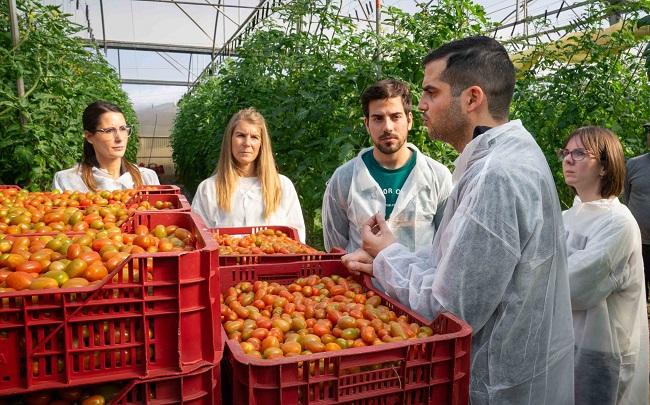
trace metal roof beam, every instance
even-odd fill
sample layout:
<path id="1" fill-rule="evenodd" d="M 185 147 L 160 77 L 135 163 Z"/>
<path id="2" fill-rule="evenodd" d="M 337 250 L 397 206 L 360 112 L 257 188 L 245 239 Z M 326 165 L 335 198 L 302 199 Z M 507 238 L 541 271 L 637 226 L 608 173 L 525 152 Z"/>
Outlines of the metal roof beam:
<path id="1" fill-rule="evenodd" d="M 548 10 L 541 14 L 536 15 L 527 17 L 521 20 L 518 20 L 507 24 L 501 25 L 491 30 L 487 31 L 488 33 L 492 33 L 511 27 L 521 24 L 531 22 L 538 19 L 542 18 L 546 18 L 550 15 L 555 14 L 559 15 L 563 11 L 567 11 L 587 5 L 594 2 L 596 0 L 588 0 L 576 3 L 571 5 L 564 7 L 564 2 L 559 9 L 548 11 Z"/>
<path id="2" fill-rule="evenodd" d="M 121 81 L 122 84 L 148 85 L 154 85 L 175 86 L 179 86 L 188 87 L 192 84 L 191 82 L 179 81 L 159 80 L 137 79 L 130 79 L 122 78 Z"/>
<path id="3" fill-rule="evenodd" d="M 207 6 L 228 8 L 245 9 L 260 9 L 264 7 L 256 6 L 232 5 L 225 4 L 211 3 L 206 0 L 205 2 L 188 1 L 174 0 L 136 0 L 134 1 L 147 2 L 166 3 L 171 4 L 175 3 L 185 5 L 192 5 Z"/>
<path id="4" fill-rule="evenodd" d="M 144 51 L 182 53 L 187 53 L 211 55 L 213 52 L 212 46 L 203 46 L 181 45 L 165 44 L 138 42 L 108 40 L 106 42 L 102 41 L 102 47 L 104 43 L 107 48 L 115 49 Z M 94 45 L 98 42 L 88 39 L 82 39 L 89 45 Z M 226 56 L 237 56 L 236 52 L 231 52 Z"/>
<path id="5" fill-rule="evenodd" d="M 257 9 L 253 12 L 241 23 L 237 29 L 231 36 L 222 46 L 218 52 L 212 55 L 211 61 L 198 76 L 193 85 L 193 87 L 205 73 L 212 70 L 216 60 L 220 57 L 231 56 L 236 53 L 236 51 L 245 36 L 255 29 L 256 25 L 271 14 L 270 8 L 276 6 L 276 0 L 270 0 L 272 3 L 269 7 L 269 0 L 264 0 L 260 0 L 258 4 Z M 278 4 L 282 2 L 282 0 L 277 0 Z"/>

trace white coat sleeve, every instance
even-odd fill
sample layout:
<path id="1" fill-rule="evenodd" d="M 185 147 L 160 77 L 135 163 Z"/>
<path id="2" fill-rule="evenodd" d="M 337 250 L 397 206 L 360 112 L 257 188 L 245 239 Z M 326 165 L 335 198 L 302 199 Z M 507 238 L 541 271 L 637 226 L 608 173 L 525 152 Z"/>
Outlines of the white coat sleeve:
<path id="1" fill-rule="evenodd" d="M 295 228 L 298 230 L 300 241 L 304 243 L 306 242 L 306 234 L 304 220 L 298 196 L 293 184 L 288 178 L 283 186 L 282 193 L 287 193 L 286 199 L 287 205 L 284 209 L 287 214 L 287 225 Z"/>
<path id="2" fill-rule="evenodd" d="M 216 204 L 216 196 L 212 197 L 208 195 L 207 181 L 212 181 L 212 178 L 202 181 L 199 185 L 192 201 L 191 208 L 192 211 L 201 217 L 207 227 L 213 228 L 218 226 L 210 215 L 210 204 Z"/>
<path id="3" fill-rule="evenodd" d="M 53 180 L 52 189 L 53 190 L 57 190 L 62 192 L 65 191 L 63 186 L 61 180 L 60 172 L 55 173 Z"/>
<path id="4" fill-rule="evenodd" d="M 494 180 L 489 182 L 493 186 L 481 188 L 480 192 L 460 204 L 437 240 L 442 247 L 436 250 L 435 262 L 438 266 L 433 269 L 433 259 L 429 262 L 403 253 L 395 258 L 391 257 L 373 265 L 373 272 L 377 265 L 384 265 L 388 268 L 382 271 L 394 274 L 401 274 L 409 281 L 408 302 L 410 307 L 426 317 L 433 318 L 442 307 L 469 323 L 475 331 L 483 327 L 500 303 L 520 258 L 518 243 L 517 213 L 512 204 L 512 198 L 503 198 L 514 195 L 507 181 L 494 175 Z M 485 202 L 480 205 L 472 207 L 474 200 Z"/>
<path id="5" fill-rule="evenodd" d="M 442 309 L 439 303 L 434 299 L 430 300 L 427 305 L 423 305 L 419 302 L 421 298 L 418 293 L 430 298 L 433 277 L 435 273 L 433 254 L 430 245 L 414 253 L 410 251 L 404 246 L 398 243 L 394 243 L 380 252 L 373 262 L 373 274 L 384 290 L 386 294 L 397 299 L 403 304 L 410 307 L 427 318 L 434 319 Z M 391 266 L 393 262 L 400 263 L 399 267 Z"/>
<path id="6" fill-rule="evenodd" d="M 142 170 L 142 168 L 140 168 L 144 185 L 160 185 L 159 179 L 156 172 L 152 170 Z"/>
<path id="7" fill-rule="evenodd" d="M 573 310 L 586 310 L 602 302 L 625 281 L 630 274 L 626 274 L 627 264 L 634 240 L 634 232 L 629 221 L 611 221 L 593 235 L 589 235 L 585 247 L 570 253 L 568 257 L 569 283 Z"/>
<path id="8" fill-rule="evenodd" d="M 322 219 L 324 244 L 327 251 L 335 247 L 346 249 L 349 241 L 349 223 L 347 209 L 347 196 L 345 193 L 350 189 L 341 187 L 340 177 L 336 171 L 327 185 L 323 198 L 322 211 L 321 213 Z"/>
<path id="9" fill-rule="evenodd" d="M 443 307 L 468 322 L 474 330 L 480 330 L 490 318 L 503 298 L 520 258 L 520 252 L 514 248 L 512 239 L 517 238 L 516 229 L 511 228 L 509 219 L 505 219 L 501 222 L 493 213 L 505 211 L 497 209 L 491 213 L 457 212 L 449 226 L 453 229 L 448 233 L 449 244 L 438 261 L 437 273 L 433 283 L 432 294 Z M 505 237 L 503 230 L 507 233 L 513 232 L 511 237 Z M 517 216 L 511 212 L 502 216 Z"/>

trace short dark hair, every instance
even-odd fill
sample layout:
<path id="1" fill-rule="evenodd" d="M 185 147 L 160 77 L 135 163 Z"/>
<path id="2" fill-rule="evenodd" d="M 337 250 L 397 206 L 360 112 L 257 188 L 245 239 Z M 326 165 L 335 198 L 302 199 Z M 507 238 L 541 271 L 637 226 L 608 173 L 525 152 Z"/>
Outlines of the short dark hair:
<path id="1" fill-rule="evenodd" d="M 491 38 L 483 36 L 473 36 L 450 42 L 443 45 L 429 53 L 423 60 L 425 66 L 431 62 L 443 59 L 447 62 L 445 69 L 440 78 L 451 86 L 453 96 L 457 97 L 464 90 L 471 86 L 478 86 L 483 90 L 487 97 L 489 112 L 493 118 L 502 120 L 507 119 L 515 85 L 515 69 L 504 47 L 497 41 Z"/>
<path id="2" fill-rule="evenodd" d="M 412 96 L 408 84 L 402 81 L 394 79 L 386 79 L 377 82 L 365 89 L 361 96 L 362 106 L 365 118 L 369 117 L 369 102 L 376 100 L 383 100 L 395 97 L 401 97 L 402 103 L 406 114 L 412 111 Z"/>
<path id="3" fill-rule="evenodd" d="M 565 148 L 572 138 L 578 137 L 586 150 L 595 155 L 600 161 L 605 172 L 601 180 L 601 184 L 600 193 L 603 198 L 607 198 L 620 195 L 623 190 L 626 171 L 626 165 L 622 146 L 617 136 L 611 131 L 605 128 L 593 126 L 586 126 L 574 130 L 566 139 L 564 143 Z"/>

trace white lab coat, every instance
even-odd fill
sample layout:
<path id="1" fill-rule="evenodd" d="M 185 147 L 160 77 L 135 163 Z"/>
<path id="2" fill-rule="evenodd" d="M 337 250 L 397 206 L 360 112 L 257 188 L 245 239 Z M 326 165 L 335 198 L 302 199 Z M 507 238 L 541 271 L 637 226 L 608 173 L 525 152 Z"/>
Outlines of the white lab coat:
<path id="1" fill-rule="evenodd" d="M 73 190 L 83 192 L 88 192 L 89 190 L 81 177 L 80 165 L 78 164 L 70 168 L 55 173 L 52 188 L 60 191 Z M 93 166 L 92 171 L 98 190 L 115 190 L 130 189 L 134 188 L 134 182 L 129 171 L 126 172 L 116 179 L 111 176 L 106 170 Z M 144 185 L 159 185 L 160 183 L 156 172 L 150 169 L 142 167 L 138 167 L 141 174 Z"/>
<path id="2" fill-rule="evenodd" d="M 360 156 L 373 148 L 365 148 L 357 156 L 338 168 L 328 182 L 323 198 L 322 213 L 324 244 L 328 251 L 334 247 L 340 247 L 352 252 L 361 246 L 362 241 L 360 230 L 372 215 L 378 212 L 385 214 L 385 197 L 377 182 L 373 178 Z M 451 174 L 445 166 L 421 153 L 413 144 L 407 146 L 416 153 L 416 163 L 403 185 L 387 224 L 400 243 L 412 250 L 432 244 L 437 225 L 441 221 L 445 201 L 451 190 Z"/>
<path id="3" fill-rule="evenodd" d="M 582 405 L 599 404 L 640 405 L 648 403 L 648 326 L 645 297 L 645 289 L 640 230 L 629 209 L 620 203 L 616 197 L 584 203 L 576 196 L 573 206 L 563 214 L 567 240 L 569 272 L 575 341 L 575 366 L 576 404 Z"/>
<path id="4" fill-rule="evenodd" d="M 374 275 L 389 294 L 428 318 L 433 318 L 442 310 L 450 311 L 469 323 L 473 329 L 471 361 L 470 396 L 472 404 L 535 404 L 573 404 L 573 336 L 564 234 L 559 203 L 552 175 L 542 152 L 520 121 L 516 120 L 489 130 L 472 141 L 456 161 L 455 184 L 447 203 L 441 225 L 431 248 L 413 253 L 396 243 L 383 250 L 375 259 L 373 266 Z"/>
<path id="5" fill-rule="evenodd" d="M 216 175 L 201 182 L 198 187 L 192 202 L 192 210 L 201 216 L 208 227 L 221 227 L 271 225 L 289 226 L 297 228 L 301 242 L 305 243 L 305 225 L 297 193 L 291 181 L 285 176 L 279 175 L 280 179 L 281 197 L 279 206 L 275 212 L 271 214 L 269 218 L 264 219 L 264 206 L 262 195 L 261 183 L 257 177 L 240 177 L 232 196 L 230 213 L 226 213 L 218 206 L 216 196 Z"/>

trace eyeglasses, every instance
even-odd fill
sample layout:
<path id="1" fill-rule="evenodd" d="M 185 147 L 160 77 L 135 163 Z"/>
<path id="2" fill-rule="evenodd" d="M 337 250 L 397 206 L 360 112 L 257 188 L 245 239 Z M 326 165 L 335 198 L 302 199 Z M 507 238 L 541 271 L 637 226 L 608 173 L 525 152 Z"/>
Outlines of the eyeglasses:
<path id="1" fill-rule="evenodd" d="M 108 136 L 109 135 L 115 137 L 118 133 L 118 131 L 121 135 L 125 134 L 128 138 L 130 135 L 132 128 L 131 126 L 121 126 L 118 128 L 113 127 L 107 128 L 102 128 L 95 130 L 95 133 L 98 133 L 104 136 Z"/>
<path id="2" fill-rule="evenodd" d="M 573 160 L 578 161 L 584 160 L 588 156 L 593 154 L 583 148 L 577 148 L 572 150 L 564 149 L 558 149 L 556 153 L 560 161 L 564 161 L 567 156 L 570 154 Z"/>

